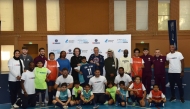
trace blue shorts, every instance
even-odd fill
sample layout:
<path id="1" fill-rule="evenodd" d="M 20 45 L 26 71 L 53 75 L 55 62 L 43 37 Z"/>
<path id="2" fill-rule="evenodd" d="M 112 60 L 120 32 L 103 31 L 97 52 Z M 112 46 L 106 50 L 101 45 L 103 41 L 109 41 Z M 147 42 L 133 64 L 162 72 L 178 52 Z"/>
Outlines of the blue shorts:
<path id="1" fill-rule="evenodd" d="M 55 85 L 55 81 L 50 81 L 46 83 L 48 84 L 46 85 L 50 86 L 54 86 Z"/>

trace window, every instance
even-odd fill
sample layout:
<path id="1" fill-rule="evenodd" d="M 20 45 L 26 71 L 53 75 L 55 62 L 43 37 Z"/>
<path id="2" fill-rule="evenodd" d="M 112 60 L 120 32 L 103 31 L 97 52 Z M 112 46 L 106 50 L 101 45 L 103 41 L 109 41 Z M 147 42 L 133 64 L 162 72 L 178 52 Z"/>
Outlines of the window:
<path id="1" fill-rule="evenodd" d="M 180 7 L 179 18 L 179 30 L 190 30 L 190 0 L 180 0 L 180 5 L 179 9 Z"/>
<path id="2" fill-rule="evenodd" d="M 2 73 L 7 73 L 9 71 L 8 66 L 8 60 L 13 57 L 14 47 L 14 45 L 1 45 L 1 69 Z"/>
<path id="3" fill-rule="evenodd" d="M 137 0 L 136 3 L 136 30 L 141 30 L 139 31 L 144 30 L 148 30 L 148 0 Z"/>
<path id="4" fill-rule="evenodd" d="M 126 31 L 127 25 L 127 20 L 126 17 L 127 19 L 126 12 L 126 0 L 114 0 L 114 31 Z"/>
<path id="5" fill-rule="evenodd" d="M 46 0 L 46 4 L 47 14 L 47 31 L 59 31 L 60 29 L 60 13 L 59 4 L 59 0 Z"/>
<path id="6" fill-rule="evenodd" d="M 158 0 L 158 30 L 168 30 L 168 21 L 170 18 L 170 0 Z"/>
<path id="7" fill-rule="evenodd" d="M 13 0 L 0 0 L 1 4 L 0 2 L 0 15 L 1 19 L 0 17 L 1 25 L 1 29 L 0 30 L 3 31 L 14 31 L 14 27 L 13 12 Z"/>
<path id="8" fill-rule="evenodd" d="M 23 0 L 23 3 L 24 7 L 23 5 L 24 15 L 24 31 L 37 31 L 37 19 L 36 4 L 36 0 Z"/>

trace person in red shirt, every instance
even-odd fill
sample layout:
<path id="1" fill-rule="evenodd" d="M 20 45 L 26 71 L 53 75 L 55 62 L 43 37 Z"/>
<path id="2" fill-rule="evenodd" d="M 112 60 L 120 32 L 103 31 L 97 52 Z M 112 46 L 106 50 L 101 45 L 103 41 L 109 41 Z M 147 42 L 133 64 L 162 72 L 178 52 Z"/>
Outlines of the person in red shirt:
<path id="1" fill-rule="evenodd" d="M 39 57 L 38 55 L 35 59 L 34 57 L 34 61 L 33 61 L 36 67 L 37 67 L 37 64 L 40 60 L 43 64 L 44 66 L 45 62 L 45 61 L 49 60 L 45 57 L 45 49 L 44 48 L 40 48 L 39 51 Z"/>
<path id="2" fill-rule="evenodd" d="M 141 81 L 141 77 L 140 76 L 136 76 L 135 78 L 135 82 L 134 82 L 130 85 L 128 90 L 130 91 L 131 98 L 133 102 L 133 104 L 131 105 L 135 106 L 135 104 L 136 106 L 135 101 L 137 101 L 141 107 L 145 107 L 145 100 L 146 94 L 146 90 L 144 86 Z"/>
<path id="3" fill-rule="evenodd" d="M 132 80 L 134 80 L 135 76 L 140 76 L 142 79 L 142 68 L 144 68 L 144 63 L 143 59 L 139 57 L 140 50 L 137 48 L 135 49 L 134 50 L 134 55 L 131 59 L 131 63 L 130 61 L 131 65 L 132 74 L 131 72 Z"/>
<path id="4" fill-rule="evenodd" d="M 165 87 L 166 81 L 166 74 L 165 70 L 166 62 L 167 62 L 166 60 L 166 56 L 161 56 L 161 53 L 159 49 L 156 49 L 155 51 L 155 55 L 153 59 L 154 73 L 155 80 L 155 84 L 157 84 L 160 88 L 161 86 L 161 90 L 165 95 L 166 89 L 166 85 Z"/>
<path id="5" fill-rule="evenodd" d="M 53 100 L 54 90 L 54 85 L 56 80 L 58 76 L 59 70 L 59 64 L 55 59 L 55 54 L 52 52 L 50 52 L 49 55 L 50 60 L 45 61 L 44 67 L 48 68 L 51 72 L 49 76 L 48 77 L 47 81 L 48 89 L 48 96 L 49 98 L 48 105 L 51 105 Z"/>
<path id="6" fill-rule="evenodd" d="M 143 54 L 144 55 L 140 56 L 143 60 L 144 62 L 144 68 L 142 70 L 142 82 L 145 86 L 147 93 L 150 93 L 151 87 L 152 72 L 152 68 L 151 67 L 153 63 L 153 56 L 149 55 L 149 50 L 146 48 L 144 48 L 143 50 Z"/>
<path id="7" fill-rule="evenodd" d="M 153 88 L 152 92 L 151 90 L 149 95 L 148 99 L 149 97 L 148 102 L 150 103 L 149 106 L 156 106 L 156 107 L 160 106 L 164 107 L 164 103 L 166 102 L 166 98 L 164 94 L 163 94 L 161 90 L 160 92 L 158 85 L 155 84 L 153 87 Z"/>

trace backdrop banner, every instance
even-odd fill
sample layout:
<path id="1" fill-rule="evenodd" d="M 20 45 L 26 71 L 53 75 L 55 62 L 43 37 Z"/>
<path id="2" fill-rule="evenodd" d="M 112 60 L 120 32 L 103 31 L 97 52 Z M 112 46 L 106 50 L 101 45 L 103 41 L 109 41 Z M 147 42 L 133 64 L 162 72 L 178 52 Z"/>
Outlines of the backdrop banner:
<path id="1" fill-rule="evenodd" d="M 48 53 L 53 52 L 55 53 L 55 58 L 56 60 L 59 56 L 61 51 L 66 51 L 67 55 L 66 58 L 70 60 L 70 59 L 73 55 L 73 50 L 75 47 L 79 47 L 81 50 L 81 56 L 86 56 L 87 60 L 92 53 L 93 53 L 93 48 L 98 46 L 100 54 L 104 56 L 104 59 L 108 58 L 107 57 L 107 53 L 106 53 L 109 48 L 113 50 L 114 50 L 115 54 L 118 59 L 122 56 L 123 56 L 123 51 L 124 49 L 128 49 L 129 53 L 129 56 L 131 56 L 131 36 L 130 34 L 127 34 L 123 35 L 48 35 Z"/>

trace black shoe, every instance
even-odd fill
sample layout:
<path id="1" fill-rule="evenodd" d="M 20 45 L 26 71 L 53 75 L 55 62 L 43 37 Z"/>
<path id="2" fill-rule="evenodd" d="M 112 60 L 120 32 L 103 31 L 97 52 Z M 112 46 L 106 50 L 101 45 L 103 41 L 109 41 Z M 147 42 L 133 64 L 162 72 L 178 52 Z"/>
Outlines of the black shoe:
<path id="1" fill-rule="evenodd" d="M 180 100 L 183 104 L 185 101 L 183 97 L 181 97 Z"/>
<path id="2" fill-rule="evenodd" d="M 169 101 L 172 102 L 176 101 L 176 98 L 175 97 L 171 97 Z"/>

